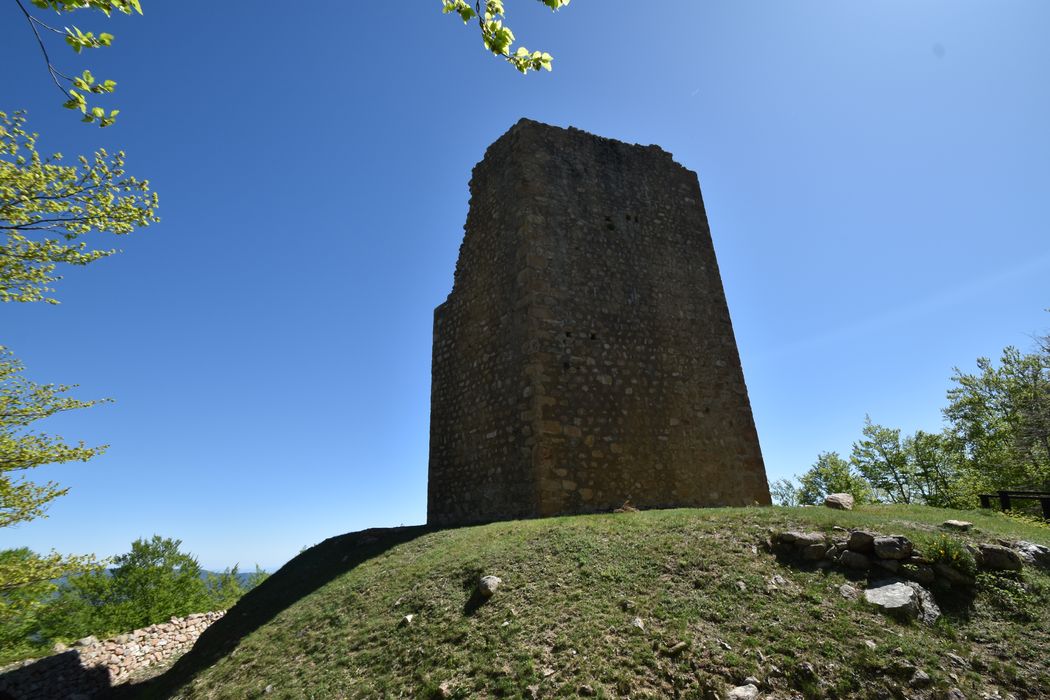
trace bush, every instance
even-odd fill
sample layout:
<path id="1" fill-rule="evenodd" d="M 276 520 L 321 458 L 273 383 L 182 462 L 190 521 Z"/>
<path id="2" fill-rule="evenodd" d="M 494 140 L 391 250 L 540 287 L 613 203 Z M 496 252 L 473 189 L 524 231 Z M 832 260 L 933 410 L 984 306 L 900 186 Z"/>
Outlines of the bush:
<path id="1" fill-rule="evenodd" d="M 947 535 L 941 534 L 929 543 L 927 555 L 931 561 L 947 565 L 962 573 L 972 577 L 977 574 L 977 563 L 972 553 L 959 541 Z"/>
<path id="2" fill-rule="evenodd" d="M 266 578 L 266 574 L 258 570 L 244 584 L 236 567 L 217 574 L 203 572 L 194 556 L 180 551 L 181 541 L 154 535 L 150 540 L 135 540 L 130 551 L 114 560 L 116 568 L 68 578 L 39 614 L 39 624 L 42 635 L 49 640 L 69 640 L 91 635 L 102 637 L 145 627 L 165 621 L 172 617 L 229 608 L 246 592 Z"/>

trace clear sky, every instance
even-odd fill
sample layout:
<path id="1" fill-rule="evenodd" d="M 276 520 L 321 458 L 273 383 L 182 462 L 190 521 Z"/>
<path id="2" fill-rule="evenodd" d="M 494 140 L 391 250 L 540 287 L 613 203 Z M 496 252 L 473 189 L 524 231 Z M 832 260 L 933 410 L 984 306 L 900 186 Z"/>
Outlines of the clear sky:
<path id="1" fill-rule="evenodd" d="M 111 448 L 91 463 L 43 467 L 32 476 L 72 487 L 45 519 L 0 531 L 0 545 L 113 555 L 151 533 L 177 538 L 209 568 L 275 566 L 323 538 L 367 527 L 419 523 L 425 519 L 432 311 L 448 294 L 467 208 L 469 172 L 487 146 L 522 116 L 632 142 L 660 145 L 699 175 L 770 480 L 805 471 L 821 450 L 848 452 L 866 417 L 907 430 L 937 430 L 951 371 L 1050 329 L 1050 217 L 1050 4 L 1043 0 L 818 2 L 577 0 L 555 16 L 534 0 L 508 0 L 509 23 L 526 46 L 555 54 L 555 72 L 523 77 L 483 52 L 476 31 L 440 13 L 440 2 L 256 3 L 143 1 L 145 16 L 107 21 L 81 13 L 66 22 L 116 34 L 114 47 L 80 59 L 59 44 L 52 49 L 62 66 L 118 81 L 119 124 L 105 131 L 81 124 L 64 109 L 13 2 L 0 9 L 0 110 L 27 109 L 44 151 L 127 150 L 129 172 L 150 179 L 161 200 L 162 223 L 121 240 L 123 254 L 66 275 L 57 307 L 8 304 L 0 308 L 0 336 L 39 382 L 79 383 L 81 398 L 110 396 L 116 403 L 51 419 L 42 429 Z"/>

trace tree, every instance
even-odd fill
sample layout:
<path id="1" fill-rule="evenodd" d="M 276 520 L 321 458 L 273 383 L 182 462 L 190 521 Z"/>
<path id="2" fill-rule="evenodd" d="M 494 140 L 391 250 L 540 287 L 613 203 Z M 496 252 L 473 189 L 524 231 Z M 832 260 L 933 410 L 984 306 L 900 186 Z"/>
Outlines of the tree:
<path id="1" fill-rule="evenodd" d="M 0 588 L 0 665 L 33 655 L 42 645 L 32 641 L 38 627 L 37 616 L 48 597 L 52 595 L 57 586 L 50 579 L 40 579 L 12 587 Z M 40 570 L 40 558 L 26 547 L 0 551 L 0 579 L 34 579 L 36 575 L 27 573 Z"/>
<path id="2" fill-rule="evenodd" d="M 52 290 L 48 285 L 60 278 L 54 273 L 59 264 L 83 266 L 116 253 L 115 249 L 89 248 L 85 239 L 92 232 L 122 235 L 157 222 L 158 195 L 150 192 L 149 183 L 126 174 L 124 169 L 125 153 L 111 155 L 101 149 L 90 159 L 80 156 L 78 165 L 64 165 L 61 153 L 42 158 L 36 148 L 37 134 L 25 130 L 25 114 L 17 113 L 11 116 L 0 111 L 0 278 L 0 301 L 59 303 L 48 295 Z"/>
<path id="3" fill-rule="evenodd" d="M 259 570 L 245 580 L 235 566 L 219 574 L 202 571 L 195 557 L 181 551 L 181 541 L 156 535 L 149 539 L 139 539 L 132 543 L 130 552 L 114 558 L 115 567 L 108 571 L 97 571 L 69 577 L 37 615 L 38 626 L 46 639 L 67 639 L 129 631 L 167 620 L 171 617 L 229 608 L 245 593 L 266 578 L 267 574 Z"/>
<path id="4" fill-rule="evenodd" d="M 102 635 L 136 629 L 167 620 L 172 616 L 180 616 L 209 609 L 207 589 L 199 564 L 193 556 L 180 551 L 181 541 L 154 535 L 150 540 L 140 539 L 132 543 L 130 551 L 115 558 L 110 571 L 96 571 L 71 577 L 61 586 L 55 599 L 40 616 L 45 635 L 53 639 L 73 638 L 90 634 Z"/>
<path id="5" fill-rule="evenodd" d="M 858 504 L 872 500 L 872 487 L 861 474 L 857 473 L 853 465 L 835 452 L 824 452 L 819 454 L 817 460 L 811 468 L 800 477 L 795 477 L 797 484 L 791 479 L 783 479 L 776 481 L 771 487 L 771 495 L 777 504 L 786 506 L 813 505 L 820 504 L 829 493 L 849 493 Z"/>
<path id="6" fill-rule="evenodd" d="M 23 367 L 4 347 L 0 345 L 0 528 L 46 516 L 45 511 L 50 502 L 68 491 L 53 482 L 35 483 L 18 474 L 45 464 L 85 461 L 99 454 L 106 446 L 87 447 L 83 444 L 69 445 L 59 437 L 28 431 L 27 427 L 36 421 L 61 412 L 89 407 L 102 401 L 84 401 L 67 396 L 72 386 L 33 383 L 22 375 Z M 0 558 L 0 595 L 5 595 L 4 605 L 10 607 L 25 599 L 13 593 L 17 589 L 38 584 L 95 566 L 93 556 L 64 556 L 53 552 L 48 555 L 17 558 Z"/>
<path id="7" fill-rule="evenodd" d="M 791 507 L 801 505 L 799 493 L 799 489 L 791 479 L 779 479 L 770 485 L 771 498 L 776 505 L 787 506 Z"/>
<path id="8" fill-rule="evenodd" d="M 552 70 L 552 56 L 546 52 L 530 51 L 523 46 L 511 51 L 516 38 L 510 28 L 504 24 L 505 14 L 504 0 L 485 0 L 483 10 L 481 0 L 475 0 L 473 6 L 466 0 L 442 0 L 444 14 L 456 13 L 466 25 L 473 19 L 477 20 L 484 46 L 495 55 L 503 58 L 524 75 L 530 70 Z M 538 0 L 554 11 L 569 4 L 570 0 Z"/>
<path id="9" fill-rule="evenodd" d="M 959 443 L 965 458 L 963 469 L 971 490 L 992 491 L 1003 489 L 1023 489 L 1050 490 L 1050 349 L 1044 340 L 1037 347 L 1035 352 L 1023 353 L 1015 347 L 1005 347 L 997 367 L 987 358 L 978 358 L 976 373 L 965 373 L 956 368 L 952 380 L 957 385 L 948 391 L 948 404 L 944 411 L 950 433 Z"/>
<path id="10" fill-rule="evenodd" d="M 870 417 L 866 417 L 863 431 L 864 439 L 854 443 L 851 457 L 860 472 L 872 485 L 877 498 L 895 503 L 911 503 L 914 499 L 909 463 L 900 440 L 900 430 L 887 428 L 871 422 Z"/>
<path id="11" fill-rule="evenodd" d="M 25 430 L 32 423 L 60 412 L 89 407 L 102 401 L 84 401 L 66 396 L 73 386 L 36 384 L 22 376 L 23 366 L 0 345 L 0 528 L 44 516 L 46 507 L 51 501 L 68 491 L 53 482 L 38 484 L 10 473 L 24 471 L 48 464 L 76 461 L 87 461 L 104 450 L 106 446 L 86 447 L 83 443 L 73 446 L 65 443 L 61 438 Z M 5 585 L 0 579 L 0 589 Z"/>
<path id="12" fill-rule="evenodd" d="M 871 500 L 871 487 L 862 475 L 857 474 L 851 464 L 836 452 L 824 452 L 819 454 L 817 460 L 811 468 L 800 477 L 799 502 L 803 505 L 816 505 L 821 503 L 829 493 L 849 493 L 858 504 Z"/>
<path id="13" fill-rule="evenodd" d="M 42 158 L 35 148 L 37 136 L 26 131 L 24 114 L 0 115 L 0 301 L 59 303 L 49 295 L 59 265 L 87 265 L 116 251 L 88 247 L 85 238 L 92 233 L 126 234 L 134 228 L 156 222 L 157 196 L 149 192 L 148 183 L 125 175 L 123 152 L 113 157 L 99 150 L 92 160 L 80 157 L 78 166 L 60 165 L 61 155 Z M 0 528 L 44 516 L 49 503 L 67 491 L 52 482 L 37 484 L 23 477 L 26 471 L 45 464 L 85 461 L 101 453 L 106 446 L 70 445 L 58 437 L 34 431 L 32 425 L 57 413 L 90 407 L 106 400 L 79 400 L 68 395 L 74 386 L 36 383 L 24 377 L 24 367 L 7 348 L 0 344 Z M 64 557 L 55 553 L 33 559 L 20 568 L 0 564 L 0 591 L 60 577 L 91 564 L 91 557 Z"/>
<path id="14" fill-rule="evenodd" d="M 116 83 L 112 80 L 96 81 L 91 71 L 86 69 L 78 76 L 71 76 L 61 71 L 52 60 L 40 30 L 44 30 L 45 35 L 58 35 L 78 54 L 87 49 L 96 49 L 110 46 L 115 37 L 106 31 L 95 35 L 93 31 L 84 32 L 75 26 L 59 29 L 50 25 L 28 9 L 22 0 L 14 0 L 39 45 L 50 79 L 63 94 L 66 108 L 80 111 L 83 121 L 105 127 L 113 125 L 119 111 L 111 110 L 108 116 L 103 108 L 89 105 L 86 95 L 101 95 L 115 91 Z M 30 0 L 32 6 L 42 10 L 52 10 L 57 13 L 66 14 L 81 10 L 98 11 L 108 17 L 115 11 L 125 14 L 142 13 L 139 0 Z"/>
<path id="15" fill-rule="evenodd" d="M 236 565 L 219 573 L 207 572 L 205 579 L 205 584 L 209 601 L 208 608 L 212 610 L 224 610 L 233 606 L 239 598 L 268 578 L 269 574 L 262 570 L 257 565 L 255 571 L 245 577 L 239 571 Z"/>

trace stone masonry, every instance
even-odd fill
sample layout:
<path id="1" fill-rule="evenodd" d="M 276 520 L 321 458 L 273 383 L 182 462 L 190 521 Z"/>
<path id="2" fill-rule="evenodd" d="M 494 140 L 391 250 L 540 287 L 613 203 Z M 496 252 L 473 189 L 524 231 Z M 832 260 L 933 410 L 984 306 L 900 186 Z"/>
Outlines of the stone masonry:
<path id="1" fill-rule="evenodd" d="M 70 649 L 58 644 L 55 654 L 38 659 L 32 659 L 0 668 L 0 698 L 12 697 L 21 700 L 50 700 L 58 698 L 96 698 L 108 697 L 112 688 L 134 679 L 151 666 L 164 666 L 190 649 L 204 630 L 224 615 L 224 610 L 171 618 L 168 622 L 161 623 L 101 641 L 92 636 L 80 640 Z"/>
<path id="2" fill-rule="evenodd" d="M 572 513 L 608 511 L 629 501 L 638 508 L 767 504 L 771 503 L 760 449 L 697 177 L 656 146 L 642 147 L 523 119 L 494 143 L 472 173 L 470 206 L 451 295 L 435 310 L 427 523 L 440 526 Z"/>

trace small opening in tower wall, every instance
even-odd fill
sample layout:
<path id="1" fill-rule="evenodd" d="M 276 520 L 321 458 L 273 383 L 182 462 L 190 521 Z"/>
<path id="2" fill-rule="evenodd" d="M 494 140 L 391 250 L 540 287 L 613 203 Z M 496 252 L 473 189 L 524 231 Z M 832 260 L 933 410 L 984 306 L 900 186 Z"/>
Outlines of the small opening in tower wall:
<path id="1" fill-rule="evenodd" d="M 591 333 L 590 335 L 590 339 L 592 340 L 596 340 L 596 335 L 595 333 Z"/>
<path id="2" fill-rule="evenodd" d="M 572 333 L 570 331 L 566 331 L 565 333 L 565 337 L 570 338 L 572 337 Z"/>

